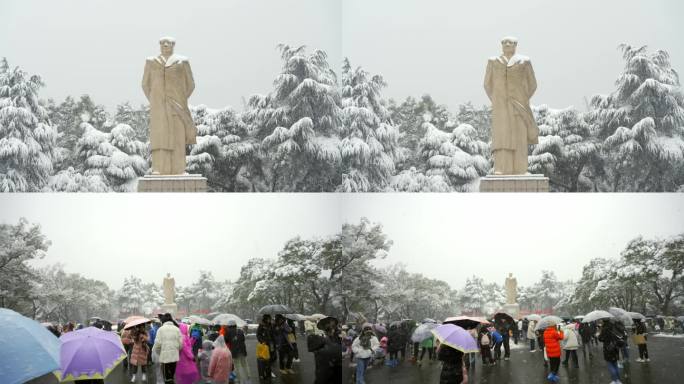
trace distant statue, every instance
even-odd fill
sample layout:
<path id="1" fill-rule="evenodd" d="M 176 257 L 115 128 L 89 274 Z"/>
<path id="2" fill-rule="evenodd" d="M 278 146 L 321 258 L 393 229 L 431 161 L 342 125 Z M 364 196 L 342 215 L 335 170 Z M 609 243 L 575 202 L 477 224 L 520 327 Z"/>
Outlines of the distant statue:
<path id="1" fill-rule="evenodd" d="M 165 300 L 164 304 L 174 304 L 175 300 L 175 280 L 172 276 L 168 272 L 163 281 L 164 300 Z"/>
<path id="2" fill-rule="evenodd" d="M 510 272 L 508 276 L 505 281 L 506 299 L 506 304 L 516 304 L 517 296 L 517 280 Z"/>
<path id="3" fill-rule="evenodd" d="M 185 173 L 186 165 L 186 145 L 196 143 L 196 134 L 197 130 L 188 107 L 188 100 L 195 87 L 193 76 L 188 59 L 182 56 L 174 54 L 175 39 L 168 37 L 160 38 L 161 55 L 146 58 L 142 86 L 143 90 L 150 104 L 150 120 L 149 124 L 152 165 L 152 173 L 164 175 L 181 175 Z"/>
<path id="4" fill-rule="evenodd" d="M 530 99 L 536 91 L 537 85 L 535 75 L 529 58 L 522 55 L 516 54 L 517 39 L 513 37 L 506 37 L 501 40 L 503 55 L 489 58 L 484 83 L 484 87 L 488 96 L 492 103 L 492 152 L 494 160 L 494 175 L 523 175 L 527 173 L 528 165 L 528 144 L 537 144 L 539 130 L 530 107 Z"/>

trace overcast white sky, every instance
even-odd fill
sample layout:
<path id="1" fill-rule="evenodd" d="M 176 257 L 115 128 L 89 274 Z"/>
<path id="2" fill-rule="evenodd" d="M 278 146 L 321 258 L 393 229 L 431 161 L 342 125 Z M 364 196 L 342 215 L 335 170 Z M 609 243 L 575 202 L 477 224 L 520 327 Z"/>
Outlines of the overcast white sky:
<path id="1" fill-rule="evenodd" d="M 3 0 L 0 4 L 0 55 L 31 73 L 41 74 L 47 85 L 40 95 L 61 100 L 68 95 L 88 94 L 111 110 L 117 104 L 127 100 L 137 104 L 145 102 L 140 83 L 145 57 L 158 53 L 158 37 L 171 34 L 177 38 L 177 52 L 190 58 L 197 85 L 190 102 L 216 108 L 231 105 L 240 110 L 243 97 L 269 92 L 282 63 L 274 47 L 280 42 L 296 45 L 302 44 L 327 51 L 331 65 L 339 69 L 342 57 L 348 55 L 354 66 L 361 65 L 372 72 L 382 74 L 389 85 L 386 95 L 399 99 L 429 93 L 453 109 L 461 102 L 487 103 L 482 83 L 487 58 L 500 52 L 500 37 L 514 34 L 520 38 L 519 52 L 532 57 L 540 89 L 531 102 L 560 108 L 572 105 L 584 108 L 584 97 L 610 92 L 623 64 L 616 46 L 622 42 L 669 50 L 675 69 L 684 74 L 684 46 L 681 42 L 684 2 L 677 0 L 603 0 L 549 1 L 537 0 L 468 2 L 448 0 L 234 0 L 217 1 L 147 0 L 94 1 L 90 0 Z"/>
<path id="2" fill-rule="evenodd" d="M 536 282 L 542 269 L 554 270 L 560 279 L 579 278 L 583 266 L 593 257 L 616 257 L 628 241 L 637 235 L 666 237 L 684 232 L 684 196 L 680 194 L 520 194 L 513 195 L 475 194 L 230 194 L 187 195 L 117 194 L 9 194 L 0 198 L 0 223 L 16 223 L 21 216 L 40 224 L 44 233 L 53 243 L 41 264 L 64 263 L 66 270 L 104 281 L 114 288 L 119 288 L 125 277 L 134 274 L 146 280 L 160 283 L 166 272 L 172 273 L 180 286 L 194 282 L 200 269 L 212 269 L 218 279 L 237 279 L 241 267 L 252 257 L 274 258 L 287 240 L 298 235 L 307 238 L 337 234 L 343 222 L 357 222 L 362 216 L 381 223 L 394 244 L 387 259 L 378 265 L 401 262 L 410 270 L 447 281 L 455 288 L 460 288 L 469 276 L 477 274 L 488 280 L 502 283 L 508 272 L 513 272 L 522 286 Z"/>

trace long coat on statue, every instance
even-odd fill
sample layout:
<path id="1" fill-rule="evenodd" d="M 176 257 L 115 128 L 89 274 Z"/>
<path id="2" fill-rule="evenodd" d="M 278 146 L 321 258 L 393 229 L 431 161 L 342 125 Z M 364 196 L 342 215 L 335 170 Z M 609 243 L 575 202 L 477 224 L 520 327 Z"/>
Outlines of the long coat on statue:
<path id="1" fill-rule="evenodd" d="M 192 119 L 187 102 L 195 87 L 191 69 L 187 58 L 173 54 L 166 61 L 163 56 L 149 57 L 146 60 L 142 84 L 143 90 L 150 103 L 150 136 L 151 150 L 163 149 L 174 150 L 173 142 L 183 140 L 188 144 L 195 144 L 197 130 Z M 170 127 L 183 126 L 183 130 L 175 131 Z M 174 137 L 178 134 L 184 134 L 184 138 Z"/>
<path id="2" fill-rule="evenodd" d="M 539 131 L 530 106 L 530 99 L 536 90 L 537 85 L 533 69 L 529 58 L 516 54 L 509 60 L 504 56 L 489 58 L 484 83 L 485 90 L 492 103 L 492 150 L 503 149 L 517 150 L 519 148 L 527 148 L 527 144 L 537 144 Z"/>

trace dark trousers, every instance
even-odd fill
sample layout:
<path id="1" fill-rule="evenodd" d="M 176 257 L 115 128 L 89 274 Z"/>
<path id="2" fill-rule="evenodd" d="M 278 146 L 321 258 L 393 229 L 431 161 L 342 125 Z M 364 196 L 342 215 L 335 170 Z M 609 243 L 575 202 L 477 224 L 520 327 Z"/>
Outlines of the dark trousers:
<path id="1" fill-rule="evenodd" d="M 258 374 L 260 378 L 265 379 L 270 381 L 271 377 L 271 361 L 269 360 L 257 359 L 257 362 Z"/>
<path id="2" fill-rule="evenodd" d="M 589 357 L 593 357 L 593 351 L 592 353 L 591 343 L 592 343 L 591 339 L 586 340 L 588 341 L 583 341 L 581 346 L 582 346 L 583 357 L 586 358 L 586 357 L 587 349 L 589 353 Z"/>
<path id="3" fill-rule="evenodd" d="M 496 360 L 500 360 L 501 356 L 501 351 L 502 341 L 498 342 L 496 342 L 494 346 L 494 359 Z"/>
<path id="4" fill-rule="evenodd" d="M 292 369 L 293 353 L 292 349 L 289 345 L 279 346 L 279 365 L 281 370 L 286 369 Z"/>
<path id="5" fill-rule="evenodd" d="M 427 350 L 428 354 L 429 360 L 433 360 L 433 358 L 434 348 L 423 348 L 421 352 L 419 360 L 422 361 L 422 360 Z"/>
<path id="6" fill-rule="evenodd" d="M 413 343 L 413 357 L 416 358 L 418 357 L 419 347 L 420 344 L 418 343 Z"/>
<path id="7" fill-rule="evenodd" d="M 172 384 L 174 383 L 174 379 L 176 367 L 176 362 L 171 362 L 173 363 L 162 363 L 161 365 L 164 382 L 166 384 Z"/>
<path id="8" fill-rule="evenodd" d="M 394 352 L 389 352 L 389 356 L 390 360 L 396 360 L 398 357 L 398 351 L 392 351 Z"/>
<path id="9" fill-rule="evenodd" d="M 578 366 L 578 358 L 577 351 L 575 350 L 565 350 L 565 355 L 564 364 L 567 365 L 571 357 L 573 359 L 575 367 L 576 366 Z"/>
<path id="10" fill-rule="evenodd" d="M 535 350 L 535 339 L 528 339 L 530 344 L 530 350 Z"/>
<path id="11" fill-rule="evenodd" d="M 299 359 L 299 354 L 298 350 L 297 343 L 292 343 L 293 355 L 294 359 Z"/>
<path id="12" fill-rule="evenodd" d="M 550 367 L 551 372 L 555 375 L 557 375 L 559 369 L 560 363 L 560 357 L 549 357 Z"/>
<path id="13" fill-rule="evenodd" d="M 650 357 L 648 355 L 647 344 L 637 344 L 640 358 L 642 359 L 646 359 Z"/>
<path id="14" fill-rule="evenodd" d="M 505 358 L 509 358 L 510 356 L 510 338 L 508 334 L 505 334 L 503 337 L 504 356 Z"/>
<path id="15" fill-rule="evenodd" d="M 490 347 L 488 345 L 484 346 L 481 346 L 481 350 L 482 360 L 483 364 L 492 363 L 493 363 L 493 359 L 492 359 Z"/>

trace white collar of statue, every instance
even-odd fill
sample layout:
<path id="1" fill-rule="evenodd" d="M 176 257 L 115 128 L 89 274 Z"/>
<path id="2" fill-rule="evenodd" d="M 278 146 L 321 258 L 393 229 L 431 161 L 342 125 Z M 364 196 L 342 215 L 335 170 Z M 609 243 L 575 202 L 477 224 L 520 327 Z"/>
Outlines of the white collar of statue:
<path id="1" fill-rule="evenodd" d="M 166 67 L 168 67 L 177 63 L 187 60 L 184 56 L 178 55 L 174 53 L 167 59 L 162 55 L 161 54 L 155 57 L 155 60 L 160 64 Z"/>
<path id="2" fill-rule="evenodd" d="M 521 64 L 527 61 L 529 61 L 529 57 L 522 55 L 516 53 L 509 59 L 504 55 L 503 54 L 497 57 L 497 60 L 503 64 L 508 66 L 509 67 L 510 67 L 517 64 Z"/>

